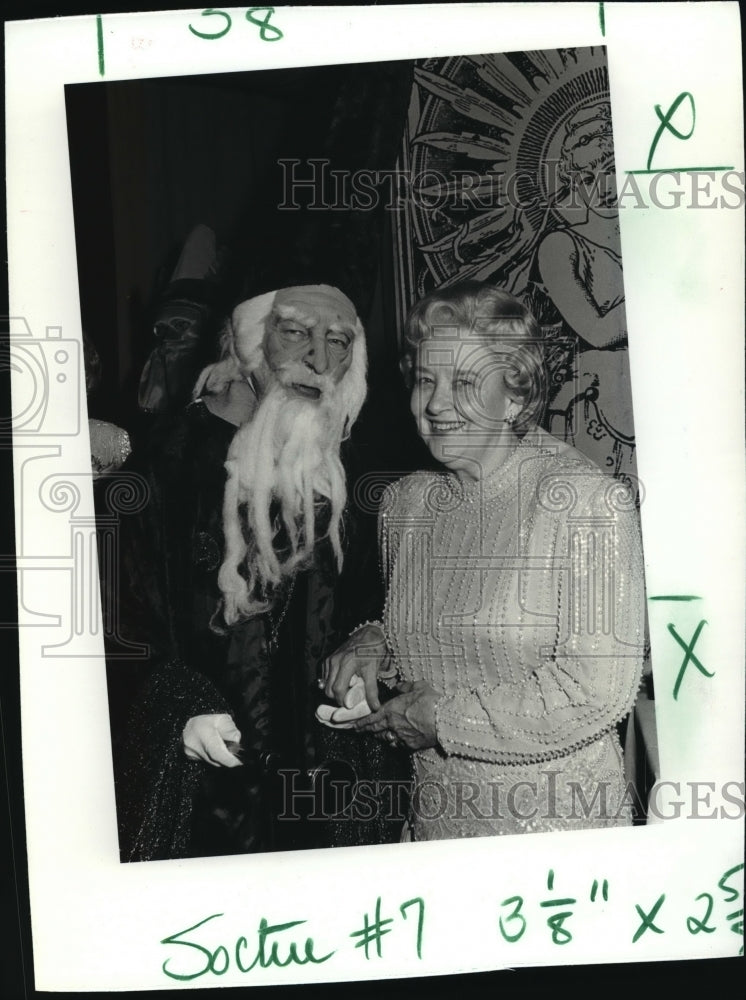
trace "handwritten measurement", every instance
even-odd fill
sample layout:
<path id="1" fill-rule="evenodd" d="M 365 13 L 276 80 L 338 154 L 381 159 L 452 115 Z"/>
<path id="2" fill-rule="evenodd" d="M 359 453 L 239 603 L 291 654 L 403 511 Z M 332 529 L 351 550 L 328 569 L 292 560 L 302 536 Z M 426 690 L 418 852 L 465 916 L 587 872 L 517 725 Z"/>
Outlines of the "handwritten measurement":
<path id="1" fill-rule="evenodd" d="M 551 896 L 538 902 L 539 908 L 549 910 L 546 922 L 553 944 L 562 946 L 572 943 L 574 936 L 570 924 L 578 904 L 577 896 Z M 512 946 L 521 940 L 529 926 L 525 896 L 515 894 L 502 900 L 498 917 L 498 929 L 503 940 Z M 663 909 L 667 898 L 666 893 L 659 893 L 653 900 L 633 904 L 637 921 L 631 940 L 634 945 L 646 934 L 664 935 L 671 925 L 670 915 L 665 923 Z M 742 862 L 724 872 L 717 884 L 725 904 L 731 904 L 740 899 L 741 906 L 725 915 L 722 920 L 729 929 L 741 937 L 743 933 L 743 899 L 738 889 L 730 883 L 731 879 L 745 868 Z M 717 903 L 715 893 L 705 892 L 698 893 L 692 904 L 699 904 L 697 912 L 685 914 L 684 925 L 690 935 L 714 933 L 718 928 L 712 917 Z M 607 903 L 611 899 L 609 881 L 594 879 L 589 894 L 591 904 L 600 899 Z M 547 878 L 547 892 L 554 893 L 555 872 L 550 868 Z M 743 945 L 738 953 L 743 954 Z"/>
<path id="2" fill-rule="evenodd" d="M 204 934 L 214 930 L 223 913 L 215 913 L 161 940 L 160 944 L 179 951 L 163 961 L 162 972 L 170 979 L 187 983 L 207 975 L 221 977 L 231 970 L 244 974 L 261 969 L 325 964 L 345 948 L 322 948 L 301 928 L 308 923 L 303 918 L 272 924 L 262 916 L 251 939 L 241 935 L 228 943 L 206 944 Z M 684 912 L 671 915 L 667 892 L 650 892 L 649 898 L 624 904 L 629 913 L 624 921 L 633 944 L 650 935 L 661 937 L 675 929 L 690 936 L 714 934 L 720 927 L 743 937 L 743 891 L 733 882 L 744 869 L 742 862 L 724 871 L 711 891 L 703 891 L 692 897 Z M 564 947 L 576 940 L 578 909 L 593 913 L 594 924 L 620 905 L 608 878 L 593 877 L 586 884 L 585 898 L 555 889 L 555 869 L 548 869 L 545 894 L 534 910 L 523 894 L 515 893 L 502 899 L 496 913 L 498 934 L 507 945 L 516 946 L 523 938 L 531 922 L 541 914 L 553 945 Z M 385 958 L 384 938 L 401 927 L 414 941 L 413 955 L 422 960 L 426 905 L 424 897 L 414 897 L 387 910 L 380 895 L 362 918 L 362 924 L 347 935 L 347 945 L 367 960 Z M 403 924 L 408 921 L 412 929 L 408 932 Z"/>
<path id="3" fill-rule="evenodd" d="M 572 932 L 565 924 L 573 915 L 573 909 L 566 909 L 577 904 L 577 897 L 561 897 L 542 900 L 538 905 L 542 908 L 550 908 L 552 911 L 547 918 L 547 925 L 550 929 L 552 942 L 557 945 L 566 945 L 573 940 Z M 527 920 L 522 911 L 525 901 L 523 896 L 515 895 L 502 901 L 501 907 L 512 907 L 507 915 L 500 915 L 498 924 L 501 935 L 505 941 L 512 944 L 520 940 L 527 928 Z M 605 903 L 609 901 L 609 886 L 607 878 L 602 880 L 601 887 L 601 897 Z M 598 879 L 594 879 L 590 891 L 590 901 L 595 903 L 598 897 L 599 883 Z M 547 891 L 554 892 L 555 871 L 550 869 L 547 878 Z M 554 910 L 555 907 L 565 907 L 560 910 Z"/>

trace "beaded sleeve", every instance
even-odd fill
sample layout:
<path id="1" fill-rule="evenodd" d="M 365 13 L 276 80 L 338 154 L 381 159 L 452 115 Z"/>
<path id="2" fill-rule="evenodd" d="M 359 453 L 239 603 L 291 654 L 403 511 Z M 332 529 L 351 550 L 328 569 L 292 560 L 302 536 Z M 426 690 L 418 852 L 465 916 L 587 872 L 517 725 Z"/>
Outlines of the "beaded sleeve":
<path id="1" fill-rule="evenodd" d="M 628 713 L 634 703 L 641 676 L 644 642 L 644 575 L 638 517 L 621 484 L 596 472 L 571 481 L 564 475 L 544 483 L 527 536 L 526 561 L 519 578 L 521 605 L 527 617 L 547 620 L 547 642 L 537 665 L 519 681 L 475 688 L 441 698 L 435 711 L 438 742 L 447 754 L 503 764 L 529 763 L 564 755 L 600 737 Z"/>
<path id="2" fill-rule="evenodd" d="M 382 495 L 377 518 L 377 535 L 379 559 L 379 569 L 384 588 L 388 591 L 391 578 L 391 567 L 396 555 L 391 546 L 396 544 L 388 530 L 387 515 L 399 501 L 399 482 L 395 481 L 388 484 Z M 391 642 L 386 630 L 385 621 L 381 620 L 380 624 L 387 646 L 391 651 Z"/>

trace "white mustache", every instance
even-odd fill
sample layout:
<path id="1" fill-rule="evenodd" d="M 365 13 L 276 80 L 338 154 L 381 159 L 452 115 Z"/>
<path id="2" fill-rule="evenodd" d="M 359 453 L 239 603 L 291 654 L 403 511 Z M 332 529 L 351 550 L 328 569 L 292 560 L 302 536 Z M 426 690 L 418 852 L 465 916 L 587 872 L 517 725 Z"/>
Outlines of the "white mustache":
<path id="1" fill-rule="evenodd" d="M 290 387 L 295 383 L 318 388 L 323 396 L 336 386 L 329 375 L 316 373 L 303 363 L 291 362 L 276 369 L 274 373 L 279 382 L 286 387 Z"/>

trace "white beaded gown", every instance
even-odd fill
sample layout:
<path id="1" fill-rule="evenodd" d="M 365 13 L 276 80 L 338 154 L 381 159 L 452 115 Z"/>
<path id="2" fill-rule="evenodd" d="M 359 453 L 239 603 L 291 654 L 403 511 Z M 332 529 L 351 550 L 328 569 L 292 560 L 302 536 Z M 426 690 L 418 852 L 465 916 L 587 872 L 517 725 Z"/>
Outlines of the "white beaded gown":
<path id="1" fill-rule="evenodd" d="M 616 724 L 630 712 L 640 683 L 644 650 L 644 579 L 638 515 L 630 489 L 604 474 L 578 451 L 538 429 L 530 431 L 492 476 L 467 486 L 453 474 L 416 473 L 388 487 L 380 514 L 381 555 L 388 590 L 383 626 L 402 681 L 426 680 L 441 696 L 436 709 L 437 747 L 414 753 L 410 835 L 415 841 L 626 825 L 632 821 Z"/>

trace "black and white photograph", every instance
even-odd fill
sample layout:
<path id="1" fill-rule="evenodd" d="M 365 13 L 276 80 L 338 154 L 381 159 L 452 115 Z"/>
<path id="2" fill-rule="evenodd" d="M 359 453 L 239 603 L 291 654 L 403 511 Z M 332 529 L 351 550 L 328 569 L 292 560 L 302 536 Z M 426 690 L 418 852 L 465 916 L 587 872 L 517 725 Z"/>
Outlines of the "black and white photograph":
<path id="1" fill-rule="evenodd" d="M 594 828 L 643 822 L 658 767 L 652 677 L 646 638 L 645 593 L 607 60 L 600 47 L 68 86 L 66 100 L 95 494 L 103 525 L 100 554 L 112 738 L 122 861 L 135 861 Z"/>
<path id="2" fill-rule="evenodd" d="M 545 4 L 327 8 L 217 8 L 16 22 L 7 29 L 11 425 L 24 812 L 36 987 L 88 991 L 349 983 L 508 969 L 736 957 L 742 932 L 744 671 L 743 336 L 743 153 L 736 5 Z"/>

